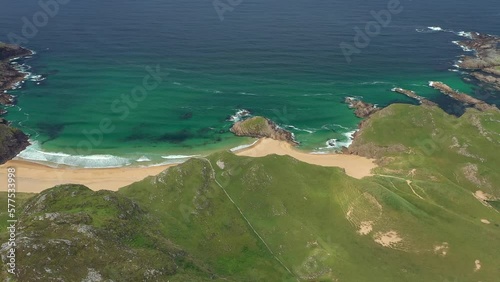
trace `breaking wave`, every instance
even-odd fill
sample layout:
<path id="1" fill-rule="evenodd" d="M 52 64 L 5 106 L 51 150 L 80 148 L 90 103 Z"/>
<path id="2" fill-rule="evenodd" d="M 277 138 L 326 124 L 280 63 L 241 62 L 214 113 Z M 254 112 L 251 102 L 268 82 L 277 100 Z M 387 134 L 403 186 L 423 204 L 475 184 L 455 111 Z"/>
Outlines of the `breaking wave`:
<path id="1" fill-rule="evenodd" d="M 38 162 L 55 165 L 65 165 L 73 167 L 92 168 L 102 168 L 121 167 L 130 165 L 130 160 L 126 158 L 110 155 L 72 155 L 60 152 L 47 152 L 42 150 L 38 142 L 39 141 L 31 141 L 32 145 L 29 146 L 17 156 L 18 158 Z"/>

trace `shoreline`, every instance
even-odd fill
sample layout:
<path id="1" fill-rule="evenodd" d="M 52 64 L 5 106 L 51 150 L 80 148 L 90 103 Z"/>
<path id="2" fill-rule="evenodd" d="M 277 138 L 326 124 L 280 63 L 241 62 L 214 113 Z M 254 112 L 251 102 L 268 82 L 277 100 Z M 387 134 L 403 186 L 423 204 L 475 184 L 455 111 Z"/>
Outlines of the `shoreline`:
<path id="1" fill-rule="evenodd" d="M 37 163 L 24 160 L 11 160 L 0 166 L 0 181 L 7 184 L 7 168 L 12 167 L 16 168 L 17 191 L 37 193 L 57 185 L 70 183 L 84 185 L 93 190 L 109 190 L 116 191 L 120 188 L 141 180 L 147 177 L 156 175 L 169 168 L 179 164 L 171 164 L 160 166 L 138 167 L 100 168 L 77 168 L 66 166 L 61 166 L 56 168 Z M 349 176 L 356 178 L 360 178 L 371 175 L 370 170 L 376 167 L 374 160 L 354 155 L 338 154 L 311 154 L 300 151 L 287 142 L 261 138 L 248 147 L 233 151 L 234 155 L 250 157 L 261 157 L 272 154 L 283 155 L 288 155 L 306 163 L 328 167 L 342 167 Z M 7 191 L 3 187 L 1 191 Z"/>

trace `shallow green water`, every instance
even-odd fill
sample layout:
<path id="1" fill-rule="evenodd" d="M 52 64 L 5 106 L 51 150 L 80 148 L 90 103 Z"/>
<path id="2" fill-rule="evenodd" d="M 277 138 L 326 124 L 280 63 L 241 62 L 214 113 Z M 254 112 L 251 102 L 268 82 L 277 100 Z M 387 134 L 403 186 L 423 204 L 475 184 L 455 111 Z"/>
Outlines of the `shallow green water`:
<path id="1" fill-rule="evenodd" d="M 385 6 L 384 1 L 375 1 L 369 5 L 326 3 L 320 7 L 297 1 L 290 5 L 260 1 L 243 4 L 222 23 L 209 4 L 190 1 L 183 3 L 148 1 L 143 3 L 110 1 L 102 3 L 91 1 L 85 4 L 69 3 L 27 46 L 38 53 L 26 62 L 33 73 L 43 75 L 44 81 L 27 81 L 21 89 L 12 91 L 19 99 L 18 108 L 11 108 L 8 119 L 28 133 L 35 144 L 20 156 L 28 159 L 81 166 L 149 165 L 178 160 L 179 155 L 195 155 L 251 143 L 250 139 L 234 137 L 228 130 L 233 123 L 227 119 L 239 109 L 248 109 L 255 115 L 265 115 L 293 132 L 304 150 L 318 152 L 332 151 L 347 144 L 359 121 L 343 101 L 346 96 L 358 96 L 369 102 L 384 106 L 396 102 L 413 103 L 409 99 L 390 91 L 394 86 L 415 90 L 421 95 L 437 100 L 446 107 L 447 100 L 427 85 L 429 80 L 440 80 L 460 90 L 474 92 L 474 86 L 462 80 L 462 74 L 448 71 L 462 51 L 450 41 L 462 39 L 451 32 L 416 32 L 430 25 L 444 25 L 457 31 L 470 27 L 493 33 L 495 15 L 487 9 L 482 12 L 482 21 L 478 26 L 475 15 L 459 22 L 442 22 L 443 13 L 452 12 L 436 5 L 437 12 L 429 14 L 418 5 L 412 6 L 400 17 L 395 17 L 391 24 L 348 64 L 339 48 L 340 42 L 352 42 L 353 28 L 366 22 L 370 10 Z M 160 68 L 161 79 L 151 80 L 144 100 L 126 100 L 148 75 L 146 68 Z M 17 17 L 26 7 L 13 2 L 1 20 L 9 25 L 2 25 L 3 34 L 16 29 Z M 326 140 L 338 139 L 336 148 L 327 148 Z"/>

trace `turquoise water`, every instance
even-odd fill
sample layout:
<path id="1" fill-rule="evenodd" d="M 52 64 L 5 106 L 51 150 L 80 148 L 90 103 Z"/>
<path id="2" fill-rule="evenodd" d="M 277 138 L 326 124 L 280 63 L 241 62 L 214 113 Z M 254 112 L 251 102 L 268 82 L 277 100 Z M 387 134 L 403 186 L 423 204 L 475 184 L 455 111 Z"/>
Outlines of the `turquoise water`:
<path id="1" fill-rule="evenodd" d="M 439 102 L 445 107 L 448 101 L 427 85 L 429 80 L 443 81 L 458 89 L 472 93 L 477 90 L 474 85 L 463 80 L 463 75 L 450 70 L 463 51 L 451 42 L 463 39 L 452 32 L 433 32 L 425 27 L 438 26 L 454 31 L 476 31 L 498 34 L 498 14 L 500 3 L 493 1 L 480 1 L 470 10 L 470 1 L 410 2 L 401 0 L 404 10 L 393 18 L 390 24 L 348 63 L 339 47 L 340 42 L 352 42 L 356 25 L 362 27 L 371 19 L 370 12 L 385 8 L 387 1 L 350 1 L 346 3 L 335 3 L 331 1 L 244 1 L 220 21 L 210 1 L 110 1 L 71 2 L 61 7 L 59 12 L 25 46 L 36 51 L 36 55 L 26 61 L 32 72 L 44 76 L 44 81 L 27 81 L 22 88 L 12 91 L 18 98 L 18 107 L 9 109 L 8 119 L 31 135 L 34 145 L 22 154 L 22 158 L 81 166 L 151 165 L 178 160 L 184 156 L 201 154 L 251 143 L 251 139 L 234 137 L 228 130 L 233 123 L 227 119 L 241 109 L 249 109 L 253 114 L 267 116 L 293 132 L 304 150 L 319 152 L 334 150 L 349 143 L 351 134 L 360 121 L 343 102 L 345 96 L 361 96 L 364 100 L 384 106 L 397 102 L 413 103 L 409 99 L 389 91 L 394 87 L 408 88 Z M 7 34 L 21 31 L 23 16 L 29 17 L 40 9 L 37 4 L 20 2 L 5 4 L 0 15 L 0 40 L 7 41 Z M 146 68 L 160 69 L 161 77 L 145 95 L 145 100 L 124 102 L 149 74 Z M 337 148 L 327 148 L 325 141 L 338 138 Z M 488 99 L 497 100 L 497 93 Z"/>

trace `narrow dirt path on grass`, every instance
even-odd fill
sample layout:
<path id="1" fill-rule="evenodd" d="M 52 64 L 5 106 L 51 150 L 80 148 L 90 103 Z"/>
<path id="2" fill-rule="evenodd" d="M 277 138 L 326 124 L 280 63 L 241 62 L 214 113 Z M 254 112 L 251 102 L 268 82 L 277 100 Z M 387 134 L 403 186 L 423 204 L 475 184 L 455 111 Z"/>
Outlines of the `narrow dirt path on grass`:
<path id="1" fill-rule="evenodd" d="M 234 201 L 221 184 L 217 181 L 216 177 L 216 173 L 212 164 L 210 160 L 206 158 L 200 157 L 195 157 L 198 159 L 206 161 L 210 166 L 212 170 L 212 174 L 215 182 L 223 191 L 227 197 L 233 204 L 239 212 L 250 228 L 256 235 L 260 240 L 266 247 L 273 257 L 285 268 L 288 273 L 294 277 L 299 281 L 299 280 L 282 261 L 277 257 L 269 246 L 261 236 L 255 229 L 239 207 Z"/>
<path id="2" fill-rule="evenodd" d="M 424 200 L 424 198 L 416 192 L 411 184 L 412 184 L 412 181 L 404 178 L 394 176 L 379 174 L 374 175 L 377 176 L 392 178 L 398 179 L 406 182 L 407 184 L 410 188 L 414 195 L 415 195 L 419 198 L 423 200 Z"/>

